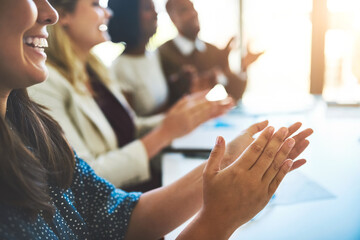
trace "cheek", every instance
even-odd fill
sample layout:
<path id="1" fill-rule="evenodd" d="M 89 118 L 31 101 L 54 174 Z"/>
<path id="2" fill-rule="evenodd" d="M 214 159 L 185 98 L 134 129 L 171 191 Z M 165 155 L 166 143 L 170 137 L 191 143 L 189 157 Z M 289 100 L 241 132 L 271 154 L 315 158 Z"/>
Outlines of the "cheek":
<path id="1" fill-rule="evenodd" d="M 7 46 L 1 48 L 0 56 L 1 70 L 1 74 L 9 75 L 14 74 L 15 74 L 20 71 L 21 71 L 22 67 L 24 64 L 24 54 L 22 50 L 21 36 L 20 35 L 15 38 L 5 38 L 2 42 L 3 46 Z"/>

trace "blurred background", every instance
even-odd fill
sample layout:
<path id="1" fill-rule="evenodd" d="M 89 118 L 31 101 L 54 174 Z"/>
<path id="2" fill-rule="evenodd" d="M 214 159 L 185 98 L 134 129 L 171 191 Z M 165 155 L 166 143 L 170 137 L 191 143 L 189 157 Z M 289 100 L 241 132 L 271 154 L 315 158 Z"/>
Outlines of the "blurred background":
<path id="1" fill-rule="evenodd" d="M 240 59 L 245 53 L 247 46 L 254 52 L 265 51 L 265 54 L 248 69 L 249 83 L 243 99 L 245 105 L 256 106 L 258 102 L 271 101 L 276 93 L 291 97 L 295 101 L 305 102 L 309 94 L 321 94 L 326 101 L 335 104 L 345 104 L 356 105 L 360 103 L 360 0 L 306 0 L 298 1 L 276 0 L 271 1 L 261 0 L 193 0 L 195 7 L 198 11 L 201 27 L 200 37 L 206 41 L 212 43 L 221 48 L 225 46 L 229 39 L 233 36 L 237 36 L 237 43 L 230 57 L 231 68 L 235 71 L 240 71 Z M 176 36 L 176 30 L 165 10 L 165 0 L 154 0 L 158 14 L 158 29 L 157 33 L 150 42 L 148 49 L 153 50 L 166 41 Z M 95 47 L 94 52 L 108 65 L 122 52 L 123 46 L 109 43 L 105 43 Z M 102 0 L 102 4 L 106 6 L 108 0 Z"/>

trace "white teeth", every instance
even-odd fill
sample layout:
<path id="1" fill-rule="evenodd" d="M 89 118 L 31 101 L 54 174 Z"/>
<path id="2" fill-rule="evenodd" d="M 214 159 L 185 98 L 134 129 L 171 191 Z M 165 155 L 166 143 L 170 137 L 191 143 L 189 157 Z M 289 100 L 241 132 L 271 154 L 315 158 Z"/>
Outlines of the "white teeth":
<path id="1" fill-rule="evenodd" d="M 48 47 L 48 44 L 46 38 L 32 37 L 27 37 L 25 38 L 24 39 L 24 43 L 33 47 L 44 48 Z"/>

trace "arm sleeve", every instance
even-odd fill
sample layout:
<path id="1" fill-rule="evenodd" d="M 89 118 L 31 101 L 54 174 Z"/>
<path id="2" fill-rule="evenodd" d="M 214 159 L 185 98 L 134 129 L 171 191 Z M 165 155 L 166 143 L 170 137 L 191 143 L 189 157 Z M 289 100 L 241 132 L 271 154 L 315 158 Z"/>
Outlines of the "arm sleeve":
<path id="1" fill-rule="evenodd" d="M 110 183 L 96 175 L 89 165 L 75 155 L 76 157 L 76 165 L 73 183 L 71 187 L 73 193 L 75 197 L 75 203 L 76 207 L 86 223 L 90 232 L 92 239 L 124 239 L 125 237 L 130 220 L 131 215 L 142 193 L 128 193 L 116 188 Z"/>
<path id="2" fill-rule="evenodd" d="M 116 84 L 118 87 L 120 91 L 128 92 L 132 93 L 132 92 L 136 91 L 136 83 L 128 76 L 134 76 L 134 73 L 131 71 L 133 70 L 131 66 L 130 65 L 129 67 L 127 62 L 118 57 L 119 58 L 115 59 L 112 65 L 109 70 L 110 70 L 111 78 L 112 82 Z"/>
<path id="3" fill-rule="evenodd" d="M 95 171 L 98 175 L 108 180 L 116 186 L 125 186 L 144 181 L 150 178 L 149 159 L 144 145 L 140 140 L 136 140 L 120 148 L 116 148 L 103 152 L 100 154 L 95 154 L 93 150 L 89 148 L 76 124 L 73 120 L 69 108 L 75 106 L 69 106 L 70 92 L 61 82 L 65 79 L 55 79 L 49 79 L 44 83 L 29 88 L 29 93 L 32 99 L 48 108 L 48 112 L 60 125 L 63 129 L 67 138 L 72 146 L 77 150 L 78 155 L 84 159 Z"/>

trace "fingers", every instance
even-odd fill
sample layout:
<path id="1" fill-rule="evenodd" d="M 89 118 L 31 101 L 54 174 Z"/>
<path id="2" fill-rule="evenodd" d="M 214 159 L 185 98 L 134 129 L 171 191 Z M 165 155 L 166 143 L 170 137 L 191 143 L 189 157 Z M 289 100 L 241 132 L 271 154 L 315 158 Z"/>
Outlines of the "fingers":
<path id="1" fill-rule="evenodd" d="M 288 173 L 291 168 L 293 163 L 292 160 L 288 159 L 289 160 L 286 160 L 280 169 L 275 177 L 272 181 L 269 186 L 269 196 L 272 196 L 275 192 L 278 187 L 284 178 L 287 173 Z"/>
<path id="2" fill-rule="evenodd" d="M 251 168 L 258 159 L 262 153 L 272 136 L 274 131 L 274 127 L 267 127 L 260 135 L 244 152 L 236 163 L 240 168 L 249 169 Z"/>
<path id="3" fill-rule="evenodd" d="M 196 105 L 194 105 L 192 109 L 189 109 L 190 114 L 195 118 L 195 117 L 201 122 L 208 120 L 212 118 L 217 117 L 227 112 L 234 104 L 233 100 L 229 97 L 225 99 L 220 101 L 209 101 L 205 99 L 200 100 Z"/>
<path id="4" fill-rule="evenodd" d="M 179 99 L 176 103 L 169 111 L 169 112 L 172 111 L 180 111 L 183 107 L 187 105 L 189 100 L 189 95 L 187 95 L 183 96 L 180 100 Z"/>
<path id="5" fill-rule="evenodd" d="M 275 158 L 278 154 L 278 152 L 283 143 L 285 138 L 286 138 L 288 132 L 288 128 L 282 127 L 274 134 L 266 147 L 258 160 L 251 169 L 252 170 L 254 171 L 262 177 L 269 167 L 273 162 Z"/>
<path id="6" fill-rule="evenodd" d="M 214 102 L 210 102 L 205 99 L 200 101 L 190 107 L 189 105 L 185 112 L 183 112 L 184 117 L 185 116 L 183 124 L 187 123 L 187 132 L 188 132 L 199 126 L 201 124 L 211 119 L 219 116 L 224 114 L 225 113 L 229 110 L 230 110 L 233 105 L 233 101 L 229 101 L 227 104 L 223 104 L 219 101 Z"/>
<path id="7" fill-rule="evenodd" d="M 298 157 L 308 146 L 310 142 L 307 140 L 302 140 L 304 141 L 298 142 L 297 141 L 295 146 L 290 153 L 289 156 L 290 159 L 294 159 Z"/>
<path id="8" fill-rule="evenodd" d="M 305 159 L 301 159 L 299 160 L 298 160 L 294 162 L 293 163 L 292 167 L 291 167 L 290 171 L 292 171 L 299 168 L 300 167 L 306 163 L 306 160 Z"/>
<path id="9" fill-rule="evenodd" d="M 306 138 L 310 136 L 313 132 L 313 130 L 309 128 L 307 129 L 306 129 L 295 136 L 293 138 L 296 140 L 294 141 L 298 141 Z"/>
<path id="10" fill-rule="evenodd" d="M 270 183 L 274 178 L 277 174 L 282 166 L 292 148 L 293 148 L 295 144 L 295 140 L 291 138 L 287 139 L 286 139 L 284 143 L 283 143 L 274 160 L 264 174 L 262 180 L 267 183 Z"/>
<path id="11" fill-rule="evenodd" d="M 181 98 L 171 109 L 175 109 L 178 111 L 180 111 L 185 108 L 190 108 L 199 104 L 200 103 L 205 101 L 206 99 L 205 97 L 208 91 L 209 90 L 206 90 L 198 92 L 188 95 L 187 95 Z"/>
<path id="12" fill-rule="evenodd" d="M 252 138 L 252 136 L 261 131 L 268 125 L 268 120 L 265 120 L 265 121 L 257 123 L 252 125 L 247 129 L 244 131 L 247 132 Z"/>
<path id="13" fill-rule="evenodd" d="M 289 127 L 288 128 L 289 131 L 287 137 L 289 137 L 299 129 L 302 125 L 302 124 L 301 122 L 297 122 L 293 124 Z"/>
<path id="14" fill-rule="evenodd" d="M 220 169 L 221 160 L 223 159 L 225 151 L 225 139 L 224 141 L 223 137 L 220 136 L 216 138 L 216 143 L 210 155 L 206 165 L 204 169 L 204 175 L 209 176 L 215 175 Z"/>
<path id="15" fill-rule="evenodd" d="M 226 46 L 225 49 L 230 50 L 231 49 L 231 45 L 232 45 L 236 38 L 234 35 L 229 41 Z"/>

